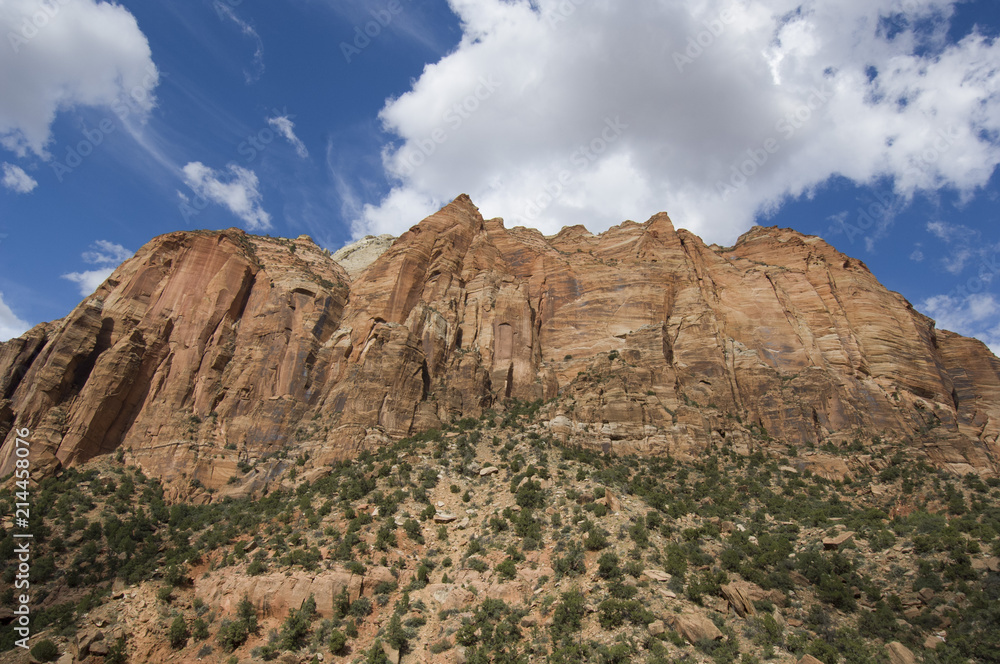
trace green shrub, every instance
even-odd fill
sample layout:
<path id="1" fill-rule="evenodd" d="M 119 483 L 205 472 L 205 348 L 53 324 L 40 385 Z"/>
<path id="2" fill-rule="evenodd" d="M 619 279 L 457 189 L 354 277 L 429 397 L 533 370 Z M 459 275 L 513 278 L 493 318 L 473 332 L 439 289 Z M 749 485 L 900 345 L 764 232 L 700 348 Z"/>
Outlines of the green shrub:
<path id="1" fill-rule="evenodd" d="M 188 627 L 182 615 L 177 614 L 168 629 L 168 639 L 172 648 L 177 649 L 183 648 L 186 644 L 190 635 Z"/>
<path id="2" fill-rule="evenodd" d="M 328 647 L 331 652 L 336 655 L 342 653 L 342 652 L 346 646 L 347 638 L 344 633 L 337 629 L 334 629 L 331 633 L 328 643 Z"/>
<path id="3" fill-rule="evenodd" d="M 360 597 L 350 604 L 349 615 L 356 618 L 362 619 L 371 614 L 373 609 L 371 601 L 366 597 Z"/>
<path id="4" fill-rule="evenodd" d="M 554 560 L 553 567 L 558 578 L 566 576 L 576 576 L 586 573 L 586 568 L 583 548 L 577 543 L 573 543 L 569 546 L 565 555 Z"/>
<path id="5" fill-rule="evenodd" d="M 654 620 L 655 616 L 645 608 L 643 604 L 636 600 L 629 600 L 609 599 L 602 602 L 598 607 L 598 619 L 603 629 L 610 630 L 619 627 L 627 620 L 636 625 L 646 625 Z"/>
<path id="6" fill-rule="evenodd" d="M 608 579 L 613 579 L 621 576 L 622 572 L 618 566 L 619 562 L 618 556 L 610 551 L 601 555 L 598 559 L 598 574 L 601 578 Z"/>
<path id="7" fill-rule="evenodd" d="M 561 595 L 561 602 L 556 606 L 550 629 L 554 640 L 558 641 L 570 637 L 582 628 L 582 620 L 585 614 L 585 599 L 583 593 L 578 590 L 571 590 Z"/>
<path id="8" fill-rule="evenodd" d="M 495 570 L 501 579 L 507 580 L 511 580 L 515 578 L 517 572 L 515 562 L 509 558 L 496 565 Z"/>
<path id="9" fill-rule="evenodd" d="M 599 528 L 595 527 L 587 535 L 584 540 L 584 546 L 590 551 L 597 551 L 607 547 L 608 543 L 607 538 Z"/>
<path id="10" fill-rule="evenodd" d="M 208 624 L 203 618 L 198 617 L 192 622 L 191 629 L 191 636 L 195 639 L 200 641 L 207 639 L 209 635 Z"/>
<path id="11" fill-rule="evenodd" d="M 55 661 L 59 656 L 59 651 L 56 645 L 50 639 L 44 639 L 33 646 L 30 651 L 31 656 L 40 662 L 46 662 Z"/>
<path id="12" fill-rule="evenodd" d="M 411 518 L 404 521 L 403 528 L 408 538 L 420 544 L 424 544 L 424 539 L 422 535 L 422 531 L 419 522 Z"/>
<path id="13" fill-rule="evenodd" d="M 279 639 L 280 647 L 285 650 L 293 651 L 298 650 L 304 646 L 310 631 L 310 621 L 311 617 L 307 609 L 290 609 L 288 615 L 282 625 Z"/>

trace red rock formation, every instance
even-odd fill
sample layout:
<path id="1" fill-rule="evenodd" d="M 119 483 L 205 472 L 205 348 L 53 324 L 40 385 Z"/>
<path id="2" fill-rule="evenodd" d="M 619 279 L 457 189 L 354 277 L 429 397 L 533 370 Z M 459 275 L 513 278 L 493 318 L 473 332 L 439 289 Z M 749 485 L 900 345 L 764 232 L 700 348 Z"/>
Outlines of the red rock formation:
<path id="1" fill-rule="evenodd" d="M 0 346 L 0 427 L 28 427 L 58 463 L 74 463 L 123 447 L 142 467 L 168 478 L 187 476 L 213 488 L 224 485 L 238 460 L 286 450 L 322 461 L 497 407 L 509 398 L 550 401 L 542 411 L 554 435 L 628 452 L 690 454 L 724 441 L 746 450 L 769 439 L 816 444 L 883 439 L 909 442 L 936 462 L 956 470 L 995 474 L 1000 453 L 1000 363 L 982 343 L 939 330 L 899 295 L 883 288 L 863 264 L 839 253 L 820 239 L 777 228 L 754 228 L 730 248 L 707 245 L 660 214 L 643 224 L 628 221 L 597 236 L 573 226 L 552 237 L 483 218 L 464 195 L 408 231 L 353 280 L 306 237 L 294 241 L 246 236 L 241 231 L 177 233 L 155 238 L 67 317 Z M 0 473 L 11 470 L 9 437 L 0 457 Z M 277 475 L 286 461 L 268 466 Z"/>

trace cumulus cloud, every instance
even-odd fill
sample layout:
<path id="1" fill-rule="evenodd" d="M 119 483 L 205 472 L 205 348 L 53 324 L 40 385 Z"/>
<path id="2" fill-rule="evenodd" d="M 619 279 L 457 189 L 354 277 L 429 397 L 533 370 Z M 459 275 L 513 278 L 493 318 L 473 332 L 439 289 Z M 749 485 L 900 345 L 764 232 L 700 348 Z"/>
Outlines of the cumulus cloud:
<path id="1" fill-rule="evenodd" d="M 5 341 L 19 336 L 31 327 L 28 323 L 17 316 L 3 300 L 3 294 L 0 292 L 0 342 Z"/>
<path id="2" fill-rule="evenodd" d="M 462 192 L 469 193 L 486 213 L 551 233 L 568 224 L 583 223 L 596 232 L 627 218 L 641 220 L 660 210 L 711 241 L 731 241 L 759 215 L 773 212 L 789 197 L 808 195 L 836 174 L 861 184 L 890 183 L 893 196 L 904 204 L 918 190 L 952 187 L 968 194 L 986 183 L 1000 159 L 1000 44 L 974 32 L 955 44 L 945 38 L 956 0 L 846 0 L 836 3 L 802 0 L 694 0 L 636 5 L 606 0 L 448 0 L 462 24 L 462 41 L 451 53 L 426 68 L 407 93 L 387 101 L 379 117 L 392 140 L 384 149 L 383 166 L 393 186 L 381 202 L 365 207 L 355 224 L 355 233 L 401 232 L 420 216 Z"/>
<path id="3" fill-rule="evenodd" d="M 263 230 L 271 227 L 270 216 L 262 207 L 263 197 L 259 189 L 259 180 L 253 171 L 234 164 L 228 164 L 228 173 L 216 171 L 199 162 L 190 162 L 182 170 L 185 182 L 199 197 L 223 206 L 246 223 L 249 230 Z"/>
<path id="4" fill-rule="evenodd" d="M 294 124 L 288 116 L 276 116 L 268 119 L 268 124 L 272 127 L 281 135 L 294 147 L 299 157 L 304 158 L 308 158 L 308 151 L 302 141 L 298 138 L 294 132 Z"/>
<path id="5" fill-rule="evenodd" d="M 236 14 L 231 7 L 218 0 L 213 5 L 221 19 L 230 21 L 236 25 L 244 35 L 251 38 L 255 43 L 255 50 L 253 58 L 253 67 L 249 70 L 244 70 L 245 79 L 248 84 L 253 83 L 260 79 L 265 69 L 263 59 L 263 42 L 256 30 Z"/>
<path id="6" fill-rule="evenodd" d="M 38 183 L 35 179 L 30 176 L 20 167 L 9 163 L 2 164 L 3 174 L 2 184 L 8 189 L 17 193 L 28 193 L 35 189 Z"/>
<path id="7" fill-rule="evenodd" d="M 54 1 L 38 0 L 5 0 L 0 6 L 0 35 L 4 35 L 4 55 L 0 60 L 0 90 L 8 91 L 0 97 L 0 144 L 22 157 L 30 153 L 48 158 L 46 147 L 51 139 L 51 126 L 58 112 L 76 106 L 111 107 L 137 113 L 141 119 L 156 105 L 152 92 L 158 82 L 158 72 L 152 61 L 149 44 L 132 14 L 121 5 L 95 0 Z"/>
<path id="8" fill-rule="evenodd" d="M 89 250 L 82 252 L 81 257 L 86 263 L 98 266 L 95 269 L 64 274 L 60 276 L 77 284 L 82 297 L 86 297 L 95 291 L 113 272 L 120 264 L 132 256 L 133 252 L 119 244 L 104 240 L 97 240 L 90 246 Z"/>
<path id="9" fill-rule="evenodd" d="M 92 270 L 79 272 L 73 272 L 61 275 L 61 277 L 77 284 L 81 296 L 86 297 L 93 293 L 114 271 L 113 267 Z"/>

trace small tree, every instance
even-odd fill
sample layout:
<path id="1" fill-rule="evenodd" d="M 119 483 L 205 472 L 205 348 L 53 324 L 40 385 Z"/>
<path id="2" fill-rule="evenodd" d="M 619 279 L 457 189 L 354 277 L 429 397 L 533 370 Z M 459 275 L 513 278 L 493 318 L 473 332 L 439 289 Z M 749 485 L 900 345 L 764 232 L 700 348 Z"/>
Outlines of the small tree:
<path id="1" fill-rule="evenodd" d="M 402 627 L 399 614 L 394 613 L 387 628 L 386 635 L 386 640 L 391 646 L 402 654 L 405 652 L 407 645 L 407 637 L 405 632 Z"/>
<path id="2" fill-rule="evenodd" d="M 168 637 L 171 647 L 175 649 L 181 649 L 186 645 L 190 634 L 187 624 L 182 615 L 178 614 L 175 617 L 168 630 Z"/>
<path id="3" fill-rule="evenodd" d="M 328 646 L 331 652 L 336 655 L 342 652 L 346 646 L 347 638 L 344 633 L 338 629 L 334 629 L 331 634 L 329 639 Z"/>

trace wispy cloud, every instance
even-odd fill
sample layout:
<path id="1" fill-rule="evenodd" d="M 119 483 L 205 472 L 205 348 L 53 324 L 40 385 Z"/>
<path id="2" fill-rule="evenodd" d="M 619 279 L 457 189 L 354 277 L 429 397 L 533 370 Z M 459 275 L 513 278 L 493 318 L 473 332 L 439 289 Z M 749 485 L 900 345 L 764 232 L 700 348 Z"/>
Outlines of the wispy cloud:
<path id="1" fill-rule="evenodd" d="M 8 163 L 4 163 L 2 167 L 3 173 L 2 185 L 8 189 L 17 193 L 29 193 L 37 187 L 37 181 L 26 173 L 21 167 Z"/>
<path id="2" fill-rule="evenodd" d="M 990 243 L 984 241 L 981 231 L 959 224 L 954 224 L 942 221 L 933 221 L 926 224 L 927 231 L 939 240 L 947 247 L 947 253 L 941 260 L 942 267 L 951 274 L 958 275 L 977 260 L 982 260 L 998 249 Z"/>
<path id="3" fill-rule="evenodd" d="M 294 132 L 294 124 L 288 116 L 276 116 L 268 119 L 268 123 L 272 127 L 286 139 L 295 149 L 299 157 L 304 158 L 308 158 L 308 151 L 302 141 L 298 138 Z"/>
<path id="4" fill-rule="evenodd" d="M 245 79 L 248 84 L 256 82 L 263 74 L 265 68 L 263 58 L 263 42 L 256 30 L 246 22 L 239 18 L 233 10 L 228 6 L 220 1 L 216 0 L 214 7 L 221 18 L 233 22 L 241 31 L 245 35 L 253 39 L 256 46 L 253 58 L 253 66 L 252 70 L 244 70 Z"/>
<path id="5" fill-rule="evenodd" d="M 259 179 L 253 171 L 234 164 L 227 165 L 228 173 L 216 171 L 199 162 L 190 162 L 182 170 L 185 182 L 196 194 L 207 200 L 223 206 L 246 223 L 249 230 L 263 230 L 271 227 L 271 217 L 263 208 L 263 197 L 259 189 Z"/>

